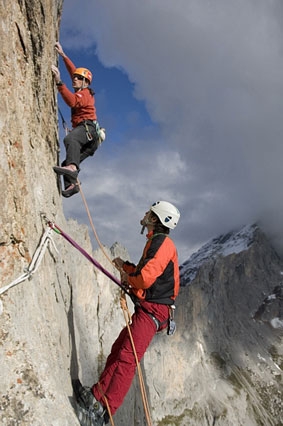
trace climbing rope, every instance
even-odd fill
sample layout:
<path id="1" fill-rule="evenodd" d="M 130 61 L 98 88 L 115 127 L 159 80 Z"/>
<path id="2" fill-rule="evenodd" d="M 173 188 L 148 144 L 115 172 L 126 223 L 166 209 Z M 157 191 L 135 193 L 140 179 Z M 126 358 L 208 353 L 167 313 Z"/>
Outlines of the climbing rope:
<path id="1" fill-rule="evenodd" d="M 144 382 L 142 373 L 135 346 L 133 338 L 130 327 L 131 321 L 131 315 L 127 305 L 126 297 L 124 292 L 122 290 L 120 298 L 120 305 L 123 311 L 124 317 L 129 335 L 137 367 L 138 374 L 143 403 L 147 425 L 152 426 L 148 401 L 146 393 L 145 383 Z M 109 415 L 109 419 L 111 424 L 111 426 L 115 426 L 107 398 L 102 389 L 99 381 L 98 383 L 98 388 L 101 395 L 104 401 Z"/>
<path id="2" fill-rule="evenodd" d="M 114 422 L 110 409 L 107 397 L 105 395 L 102 389 L 100 382 L 98 382 L 98 385 L 99 391 L 104 401 L 109 415 L 109 419 L 111 424 L 111 426 L 115 426 L 114 423 Z"/>
<path id="3" fill-rule="evenodd" d="M 137 367 L 138 374 L 140 386 L 142 396 L 142 400 L 144 408 L 147 424 L 148 426 L 152 426 L 152 424 L 150 416 L 150 412 L 146 391 L 145 384 L 144 382 L 140 364 L 137 354 L 133 338 L 130 327 L 131 319 L 131 315 L 128 308 L 125 293 L 121 293 L 120 300 L 120 304 L 123 311 L 124 316 L 129 335 L 132 346 L 135 359 Z"/>
<path id="4" fill-rule="evenodd" d="M 152 424 L 150 417 L 150 413 L 148 401 L 142 373 L 135 346 L 130 327 L 131 319 L 131 315 L 128 308 L 125 296 L 125 292 L 121 294 L 120 302 L 121 308 L 123 311 L 125 321 L 128 331 L 136 363 L 142 397 L 143 404 L 146 418 L 148 426 L 151 426 Z M 100 248 L 107 259 L 114 267 L 119 270 L 119 269 L 105 251 L 103 246 L 99 238 L 95 228 L 93 222 L 88 205 L 81 186 L 79 180 L 76 181 L 79 186 L 80 192 L 87 214 L 90 224 L 96 240 Z M 109 409 L 108 402 L 106 397 L 102 392 L 102 397 L 104 398 L 108 411 L 110 418 L 111 425 L 114 425 L 112 417 Z"/>
<path id="5" fill-rule="evenodd" d="M 78 184 L 81 196 L 87 213 L 91 228 L 94 234 L 96 240 L 102 252 L 109 262 L 116 267 L 112 260 L 108 255 L 104 249 L 104 248 L 99 238 L 93 223 L 92 219 L 87 202 L 85 197 L 80 183 L 78 179 L 77 181 L 77 185 Z"/>
<path id="6" fill-rule="evenodd" d="M 4 293 L 11 288 L 24 281 L 31 278 L 32 276 L 37 270 L 43 258 L 45 252 L 50 242 L 52 242 L 54 248 L 58 254 L 58 251 L 54 243 L 51 236 L 52 230 L 49 228 L 47 228 L 44 233 L 38 246 L 32 258 L 32 260 L 28 267 L 25 270 L 24 274 L 23 274 L 11 283 L 4 287 L 0 288 L 0 295 Z"/>

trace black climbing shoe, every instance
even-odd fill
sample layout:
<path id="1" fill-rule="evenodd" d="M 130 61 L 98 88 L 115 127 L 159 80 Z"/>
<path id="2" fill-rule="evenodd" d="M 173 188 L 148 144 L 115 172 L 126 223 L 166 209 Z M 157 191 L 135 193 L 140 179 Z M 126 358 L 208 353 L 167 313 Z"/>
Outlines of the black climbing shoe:
<path id="1" fill-rule="evenodd" d="M 72 171 L 72 170 L 65 167 L 54 166 L 53 169 L 58 175 L 65 175 L 71 177 L 69 178 L 77 179 L 78 173 L 78 171 Z"/>
<path id="2" fill-rule="evenodd" d="M 62 191 L 62 196 L 66 198 L 68 198 L 77 193 L 80 191 L 79 186 L 78 184 L 73 184 L 65 190 Z"/>
<path id="3" fill-rule="evenodd" d="M 94 397 L 90 388 L 82 386 L 78 379 L 73 385 L 75 393 L 77 398 L 77 402 L 76 413 L 81 425 L 82 426 L 105 426 L 104 418 L 105 410 L 101 404 Z"/>

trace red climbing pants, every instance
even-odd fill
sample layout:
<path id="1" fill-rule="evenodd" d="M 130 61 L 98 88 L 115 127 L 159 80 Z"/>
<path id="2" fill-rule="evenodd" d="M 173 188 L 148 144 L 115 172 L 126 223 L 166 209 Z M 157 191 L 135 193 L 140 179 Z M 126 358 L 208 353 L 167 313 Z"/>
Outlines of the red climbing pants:
<path id="1" fill-rule="evenodd" d="M 101 375 L 98 383 L 93 386 L 92 391 L 96 399 L 104 406 L 106 406 L 102 393 L 107 399 L 112 416 L 122 403 L 130 387 L 135 374 L 136 366 L 135 358 L 127 327 L 125 327 L 117 338 L 112 347 L 110 355 L 108 357 L 104 370 Z M 132 322 L 130 327 L 138 359 L 140 361 L 154 336 L 157 330 L 157 326 L 151 316 L 139 307 L 137 307 L 135 312 L 132 317 Z M 168 319 L 169 313 L 168 305 L 164 305 L 146 302 L 142 302 L 143 307 L 155 317 L 159 322 L 163 324 L 160 329 L 163 329 L 168 325 L 163 323 Z"/>

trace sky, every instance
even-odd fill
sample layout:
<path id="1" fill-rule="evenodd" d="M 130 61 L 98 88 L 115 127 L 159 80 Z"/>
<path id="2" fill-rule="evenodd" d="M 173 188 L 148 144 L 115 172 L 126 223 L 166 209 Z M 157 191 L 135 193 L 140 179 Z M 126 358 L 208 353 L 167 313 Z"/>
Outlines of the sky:
<path id="1" fill-rule="evenodd" d="M 109 247 L 117 241 L 128 250 L 131 260 L 137 263 L 146 238 L 140 234 L 140 220 L 153 202 L 160 200 L 170 201 L 178 207 L 181 217 L 177 227 L 170 234 L 176 244 L 181 263 L 211 238 L 257 221 L 277 245 L 283 242 L 283 0 L 132 0 L 82 1 L 64 0 L 60 39 L 65 52 L 78 67 L 82 66 L 92 70 L 98 120 L 106 130 L 106 139 L 94 155 L 81 164 L 80 180 L 97 232 L 102 243 Z M 88 220 L 80 195 L 63 200 L 65 215 L 88 225 Z M 58 95 L 59 108 L 70 126 L 70 112 Z M 62 78 L 71 90 L 71 82 L 59 57 L 59 66 Z M 65 154 L 62 142 L 64 135 L 61 130 L 61 161 Z"/>

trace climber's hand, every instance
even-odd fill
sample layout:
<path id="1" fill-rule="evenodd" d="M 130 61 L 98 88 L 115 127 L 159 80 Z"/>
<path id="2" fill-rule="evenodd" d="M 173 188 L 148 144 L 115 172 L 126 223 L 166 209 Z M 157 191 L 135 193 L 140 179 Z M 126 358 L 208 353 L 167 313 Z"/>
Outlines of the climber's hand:
<path id="1" fill-rule="evenodd" d="M 124 262 L 120 257 L 118 257 L 114 259 L 113 262 L 115 266 L 116 266 L 118 270 L 123 270 L 123 266 Z"/>
<path id="2" fill-rule="evenodd" d="M 55 48 L 59 55 L 62 55 L 60 56 L 64 57 L 66 56 L 60 43 L 58 42 L 55 43 Z"/>
<path id="3" fill-rule="evenodd" d="M 56 84 L 57 83 L 60 81 L 60 73 L 58 68 L 54 65 L 52 65 L 51 68 Z"/>

